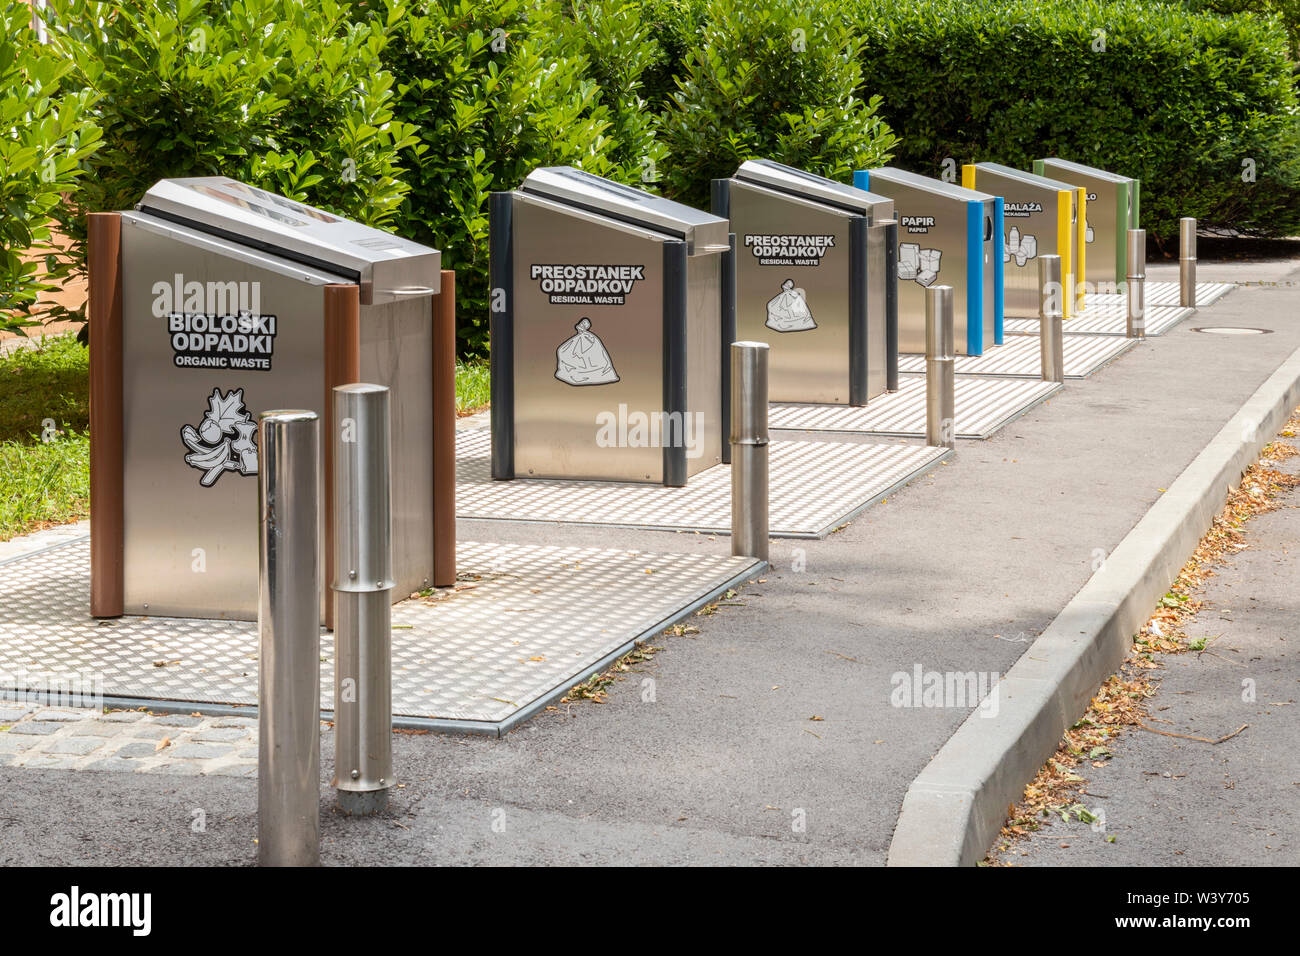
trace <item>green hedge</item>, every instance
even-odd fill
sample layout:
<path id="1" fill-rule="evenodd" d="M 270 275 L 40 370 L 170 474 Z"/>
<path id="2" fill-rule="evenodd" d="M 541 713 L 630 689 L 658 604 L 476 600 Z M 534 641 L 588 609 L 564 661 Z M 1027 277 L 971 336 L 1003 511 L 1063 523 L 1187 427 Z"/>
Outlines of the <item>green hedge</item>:
<path id="1" fill-rule="evenodd" d="M 1275 23 L 1245 16 L 1224 18 L 1157 3 L 1066 0 L 845 0 L 845 10 L 858 27 L 866 85 L 884 96 L 883 115 L 900 136 L 899 164 L 936 176 L 945 157 L 961 162 L 989 160 L 1027 169 L 1033 159 L 1054 154 L 1142 179 L 1142 225 L 1159 240 L 1176 237 L 1179 216 L 1196 216 L 1203 226 L 1229 228 L 1260 235 L 1295 235 L 1300 229 L 1300 130 L 1286 35 Z M 1255 182 L 1242 181 L 1247 159 L 1254 165 Z"/>
<path id="2" fill-rule="evenodd" d="M 54 244 L 50 225 L 63 194 L 71 191 L 84 170 L 82 162 L 98 144 L 99 128 L 86 116 L 94 99 L 92 91 L 67 88 L 71 65 L 40 44 L 32 27 L 30 7 L 16 0 L 0 1 L 0 329 L 16 330 L 36 323 L 42 316 L 34 309 L 42 291 L 56 287 L 69 271 L 70 264 Z"/>
<path id="3" fill-rule="evenodd" d="M 569 164 L 624 182 L 637 182 L 664 157 L 655 135 L 656 120 L 639 97 L 640 75 L 659 53 L 635 5 L 614 2 L 566 4 L 520 0 L 388 0 L 376 14 L 387 30 L 382 63 L 396 78 L 396 114 L 417 130 L 417 143 L 403 150 L 401 160 L 411 191 L 395 226 L 400 233 L 442 249 L 445 267 L 457 269 L 459 348 L 463 354 L 487 354 L 488 198 L 491 192 L 514 189 L 534 167 Z"/>
<path id="4" fill-rule="evenodd" d="M 1300 59 L 1300 0 L 1163 0 L 1163 2 L 1180 4 L 1193 11 L 1224 15 L 1233 14 L 1247 14 L 1266 19 L 1274 19 L 1287 32 L 1292 60 Z"/>
<path id="5" fill-rule="evenodd" d="M 886 163 L 897 140 L 876 114 L 880 98 L 863 99 L 859 44 L 833 5 L 808 4 L 800 0 L 713 0 L 700 18 L 702 25 L 685 56 L 664 116 L 664 138 L 671 160 L 664 170 L 666 192 L 681 201 L 707 209 L 712 179 L 731 176 L 741 162 L 756 157 L 775 160 L 841 180 L 849 180 L 854 169 Z"/>
<path id="6" fill-rule="evenodd" d="M 85 212 L 130 208 L 160 178 L 224 174 L 374 225 L 392 224 L 407 190 L 396 151 L 416 143 L 411 129 L 392 117 L 393 78 L 379 66 L 385 31 L 376 25 L 353 21 L 349 7 L 330 0 L 131 0 L 111 3 L 51 0 L 52 50 L 74 66 L 73 79 L 98 98 L 94 116 L 105 133 L 103 143 L 85 163 L 86 175 L 61 211 L 67 234 L 83 240 Z"/>
<path id="7" fill-rule="evenodd" d="M 397 77 L 396 114 L 418 129 L 421 154 L 408 150 L 403 159 L 412 190 L 399 218 L 401 232 L 442 248 L 445 263 L 458 271 L 459 346 L 464 354 L 487 353 L 487 200 L 492 191 L 513 189 L 538 165 L 569 165 L 707 207 L 710 179 L 732 173 L 740 160 L 761 154 L 845 178 L 854 166 L 883 160 L 893 140 L 888 130 L 856 94 L 860 76 L 851 36 L 840 22 L 811 17 L 793 0 L 659 0 L 650 4 L 617 0 L 485 0 L 387 0 L 372 13 L 387 26 L 382 64 Z M 808 34 L 804 51 L 790 49 L 795 28 Z"/>
<path id="8" fill-rule="evenodd" d="M 1235 0 L 789 0 L 131 0 L 117 3 L 52 0 L 53 44 L 43 59 L 68 75 L 42 74 L 49 101 L 8 80 L 1 92 L 10 140 L 29 135 L 26 110 L 49 108 L 60 180 L 66 229 L 79 236 L 85 210 L 128 208 L 157 178 L 227 174 L 441 247 L 458 276 L 461 353 L 482 355 L 487 349 L 487 198 L 492 191 L 513 189 L 536 166 L 564 163 L 706 206 L 709 182 L 751 156 L 767 156 L 846 180 L 852 168 L 893 161 L 935 175 L 944 161 L 995 160 L 1027 169 L 1034 158 L 1056 154 L 1142 178 L 1144 226 L 1157 238 L 1174 236 L 1178 217 L 1193 214 L 1205 225 L 1273 236 L 1300 232 L 1300 128 L 1284 19 L 1299 0 L 1268 0 L 1264 14 L 1221 17 L 1188 7 L 1239 3 Z M 84 157 L 96 124 L 105 130 L 102 146 Z M 84 100 L 65 111 L 58 84 Z M 2 237 L 5 251 L 23 245 L 22 230 Z M 1243 181 L 1243 160 L 1253 165 L 1255 182 Z"/>

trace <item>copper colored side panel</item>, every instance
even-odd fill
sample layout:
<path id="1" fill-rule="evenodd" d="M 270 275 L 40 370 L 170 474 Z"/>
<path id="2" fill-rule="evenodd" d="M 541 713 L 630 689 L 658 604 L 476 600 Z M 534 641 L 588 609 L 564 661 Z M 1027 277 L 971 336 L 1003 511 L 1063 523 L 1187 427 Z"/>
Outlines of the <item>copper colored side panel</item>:
<path id="1" fill-rule="evenodd" d="M 325 626 L 332 630 L 334 625 L 334 605 L 329 589 L 334 579 L 333 555 L 334 549 L 333 504 L 334 499 L 333 464 L 333 387 L 360 382 L 360 287 L 353 284 L 330 284 L 324 288 L 324 346 L 325 366 L 321 445 L 323 453 L 324 516 L 323 520 L 324 538 L 323 542 L 324 556 Z"/>
<path id="2" fill-rule="evenodd" d="M 455 270 L 441 270 L 441 291 L 434 301 L 433 376 L 432 388 L 433 414 L 433 522 L 434 550 L 433 563 L 434 587 L 453 586 L 456 577 L 455 560 L 456 538 L 455 511 L 455 441 L 456 419 L 455 370 L 456 358 L 455 299 Z"/>
<path id="3" fill-rule="evenodd" d="M 123 615 L 124 592 L 123 417 L 123 323 L 120 251 L 121 219 L 117 213 L 91 213 L 88 217 L 88 241 L 90 365 L 90 433 L 91 616 L 114 617 Z"/>

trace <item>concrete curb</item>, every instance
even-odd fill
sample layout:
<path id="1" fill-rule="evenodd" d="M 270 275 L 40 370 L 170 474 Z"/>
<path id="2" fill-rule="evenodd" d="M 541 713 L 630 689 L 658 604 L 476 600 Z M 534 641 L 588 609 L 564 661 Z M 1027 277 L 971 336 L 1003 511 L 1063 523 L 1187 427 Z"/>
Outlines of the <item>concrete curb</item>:
<path id="1" fill-rule="evenodd" d="M 1115 549 L 1096 572 L 996 686 L 997 708 L 976 709 L 909 786 L 888 854 L 888 866 L 972 866 L 984 857 L 1005 819 L 1008 806 L 1021 798 L 1024 788 L 1056 748 L 1065 730 L 1084 712 L 1097 687 L 1113 673 L 1130 650 L 1132 640 L 1220 510 L 1228 493 L 1300 402 L 1300 348 L 1271 375 L 1190 464 Z"/>

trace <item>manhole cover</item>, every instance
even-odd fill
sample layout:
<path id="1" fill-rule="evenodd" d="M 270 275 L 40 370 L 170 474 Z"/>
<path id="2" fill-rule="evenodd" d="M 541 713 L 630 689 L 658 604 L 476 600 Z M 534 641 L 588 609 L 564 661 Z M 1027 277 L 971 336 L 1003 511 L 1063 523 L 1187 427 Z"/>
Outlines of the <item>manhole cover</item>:
<path id="1" fill-rule="evenodd" d="M 1243 335 L 1270 334 L 1273 330 L 1259 328 L 1245 327 L 1199 327 L 1192 330 L 1194 331 L 1208 334 L 1225 335 Z"/>

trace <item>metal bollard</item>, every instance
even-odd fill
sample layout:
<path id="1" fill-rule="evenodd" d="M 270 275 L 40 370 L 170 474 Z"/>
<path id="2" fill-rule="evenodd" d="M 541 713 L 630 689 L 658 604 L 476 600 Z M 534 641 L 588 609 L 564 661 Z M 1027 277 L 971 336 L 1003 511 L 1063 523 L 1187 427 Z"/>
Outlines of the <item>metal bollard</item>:
<path id="1" fill-rule="evenodd" d="M 954 298 L 952 286 L 940 285 L 926 288 L 926 347 L 927 445 L 955 448 L 955 363 L 954 340 Z"/>
<path id="2" fill-rule="evenodd" d="M 1064 382 L 1063 333 L 1063 315 L 1061 273 L 1061 261 L 1059 255 L 1044 255 L 1039 257 L 1040 306 L 1039 311 L 1041 363 L 1041 376 L 1043 381 Z"/>
<path id="3" fill-rule="evenodd" d="M 1184 307 L 1197 308 L 1196 280 L 1197 264 L 1197 219 L 1190 217 L 1180 218 L 1180 237 L 1179 256 L 1180 278 L 1180 305 Z"/>
<path id="4" fill-rule="evenodd" d="M 391 648 L 391 591 L 395 584 L 392 568 L 390 480 L 390 389 L 365 383 L 334 387 L 334 531 L 335 671 L 334 704 L 335 726 L 335 773 L 331 785 L 336 788 L 339 808 L 348 814 L 368 815 L 384 810 L 394 779 L 392 768 Z"/>
<path id="5" fill-rule="evenodd" d="M 1126 335 L 1131 338 L 1145 339 L 1145 273 L 1146 257 L 1144 229 L 1129 229 L 1127 233 L 1127 293 L 1126 300 L 1127 304 Z"/>
<path id="6" fill-rule="evenodd" d="M 311 866 L 319 864 L 320 738 L 320 572 L 318 503 L 319 437 L 317 414 L 308 410 L 265 411 L 259 415 L 259 591 L 258 618 L 260 634 L 259 696 L 258 861 L 261 866 Z"/>
<path id="7" fill-rule="evenodd" d="M 766 562 L 769 556 L 768 368 L 769 345 L 760 342 L 740 341 L 731 344 L 731 416 L 730 427 L 732 496 L 731 501 L 732 555 L 756 558 Z"/>

